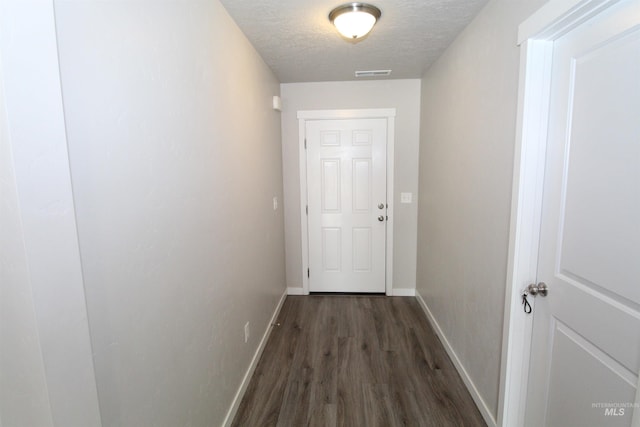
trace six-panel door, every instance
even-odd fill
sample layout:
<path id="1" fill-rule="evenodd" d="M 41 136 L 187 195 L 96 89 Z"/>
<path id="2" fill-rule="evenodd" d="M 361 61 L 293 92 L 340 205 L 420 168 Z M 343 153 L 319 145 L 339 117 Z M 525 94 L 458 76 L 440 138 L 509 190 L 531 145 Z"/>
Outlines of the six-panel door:
<path id="1" fill-rule="evenodd" d="M 306 122 L 309 254 L 309 292 L 385 292 L 386 181 L 386 119 L 346 119 L 342 120 L 310 120 Z"/>

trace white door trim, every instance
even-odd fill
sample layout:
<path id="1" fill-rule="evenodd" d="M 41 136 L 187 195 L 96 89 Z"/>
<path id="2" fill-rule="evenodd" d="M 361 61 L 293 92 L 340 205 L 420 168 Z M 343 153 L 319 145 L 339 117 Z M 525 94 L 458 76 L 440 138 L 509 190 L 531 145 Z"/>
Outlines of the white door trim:
<path id="1" fill-rule="evenodd" d="M 364 119 L 382 118 L 387 119 L 387 145 L 386 149 L 387 161 L 387 174 L 386 178 L 387 190 L 388 218 L 386 230 L 386 274 L 385 283 L 386 295 L 392 296 L 393 248 L 393 227 L 394 221 L 393 208 L 394 144 L 396 108 L 387 109 L 361 109 L 339 110 L 314 110 L 298 111 L 297 116 L 299 123 L 299 158 L 300 180 L 300 203 L 301 225 L 302 281 L 303 287 L 301 292 L 305 295 L 309 295 L 309 280 L 307 274 L 309 262 L 308 229 L 306 207 L 308 202 L 307 193 L 307 171 L 305 141 L 305 134 L 306 120 Z"/>
<path id="2" fill-rule="evenodd" d="M 517 121 L 507 278 L 506 288 L 498 417 L 498 426 L 524 426 L 532 331 L 532 316 L 524 314 L 520 299 L 521 291 L 536 279 L 545 159 L 553 47 L 553 41 L 620 0 L 551 0 L 519 26 L 518 43 L 521 47 Z M 535 300 L 530 302 L 535 312 Z"/>

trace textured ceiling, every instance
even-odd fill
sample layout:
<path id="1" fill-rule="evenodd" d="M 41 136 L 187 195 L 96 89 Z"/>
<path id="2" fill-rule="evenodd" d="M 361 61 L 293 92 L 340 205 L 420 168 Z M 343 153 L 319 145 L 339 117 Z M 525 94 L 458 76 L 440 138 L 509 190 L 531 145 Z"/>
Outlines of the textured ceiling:
<path id="1" fill-rule="evenodd" d="M 346 2 L 338 0 L 220 0 L 224 6 L 278 77 L 282 83 L 296 82 L 352 80 L 356 70 L 392 69 L 391 78 L 419 78 L 487 2 L 487 0 L 373 0 L 367 1 L 381 9 L 382 15 L 372 32 L 360 41 L 355 43 L 342 38 L 329 21 L 328 14 L 335 7 Z"/>

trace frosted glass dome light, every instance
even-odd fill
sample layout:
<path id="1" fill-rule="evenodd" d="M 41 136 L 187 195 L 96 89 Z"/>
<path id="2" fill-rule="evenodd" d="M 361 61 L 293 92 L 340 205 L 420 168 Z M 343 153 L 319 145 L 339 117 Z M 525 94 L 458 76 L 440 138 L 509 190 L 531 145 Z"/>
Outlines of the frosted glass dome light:
<path id="1" fill-rule="evenodd" d="M 343 36 L 350 39 L 355 39 L 360 38 L 369 33 L 381 15 L 381 11 L 377 7 L 363 3 L 350 3 L 338 7 L 332 10 L 329 15 L 329 19 Z"/>

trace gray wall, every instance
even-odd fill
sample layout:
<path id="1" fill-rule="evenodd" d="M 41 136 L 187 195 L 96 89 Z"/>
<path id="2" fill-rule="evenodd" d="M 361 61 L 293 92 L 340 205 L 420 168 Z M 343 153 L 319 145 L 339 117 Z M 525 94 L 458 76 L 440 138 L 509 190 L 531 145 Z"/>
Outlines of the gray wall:
<path id="1" fill-rule="evenodd" d="M 30 425 L 48 427 L 53 425 L 48 398 L 42 351 L 38 334 L 38 328 L 26 256 L 24 235 L 21 223 L 15 174 L 10 139 L 8 119 L 6 114 L 4 93 L 0 84 L 0 232 L 2 245 L 0 247 L 0 350 L 2 354 L 0 358 L 0 425 L 9 426 Z M 0 81 L 4 81 L 1 74 L 2 68 L 0 63 Z"/>
<path id="2" fill-rule="evenodd" d="M 488 4 L 439 59 L 425 74 L 422 80 L 420 156 L 420 203 L 419 207 L 417 291 L 423 297 L 489 410 L 495 418 L 497 411 L 504 299 L 506 272 L 519 65 L 519 49 L 516 44 L 517 26 L 543 4 L 543 0 L 527 1 L 494 0 Z"/>
<path id="3" fill-rule="evenodd" d="M 0 426 L 34 425 L 48 427 L 53 425 L 48 398 L 44 366 L 31 285 L 29 278 L 23 230 L 21 224 L 17 190 L 4 96 L 0 85 L 0 228 L 2 244 L 0 248 L 0 339 L 2 355 L 0 359 Z"/>
<path id="4" fill-rule="evenodd" d="M 0 43 L 2 99 L 2 152 L 0 234 L 0 302 L 0 352 L 0 410 L 3 426 L 94 426 L 100 424 L 100 420 L 79 251 L 63 116 L 62 98 L 56 45 L 53 2 L 45 0 L 1 0 L 0 5 Z"/>
<path id="5" fill-rule="evenodd" d="M 291 288 L 302 288 L 301 222 L 300 207 L 299 143 L 297 111 L 302 110 L 389 108 L 396 108 L 395 132 L 394 209 L 395 214 L 394 231 L 393 288 L 414 290 L 415 286 L 416 255 L 418 166 L 419 119 L 420 111 L 420 79 L 401 80 L 361 81 L 281 84 L 283 106 L 282 123 L 285 206 L 286 260 L 287 286 Z M 400 192 L 412 192 L 413 204 L 400 204 Z"/>
<path id="6" fill-rule="evenodd" d="M 55 22 L 51 1 L 35 0 L 22 6 L 18 0 L 2 0 L 2 82 L 5 88 L 10 145 L 2 144 L 2 252 L 11 264 L 2 270 L 2 322 L 33 341 L 5 348 L 19 339 L 12 331 L 2 330 L 2 427 L 32 425 L 103 426 L 209 426 L 221 424 L 285 288 L 283 211 L 272 209 L 272 197 L 283 198 L 280 114 L 271 109 L 272 96 L 279 94 L 280 84 L 217 0 L 197 2 L 169 1 L 86 2 L 61 0 L 55 2 Z M 56 401 L 63 388 L 56 380 L 81 384 L 85 367 L 77 362 L 89 362 L 94 397 L 86 392 L 83 400 L 70 395 Z M 84 327 L 87 352 L 65 343 Z M 27 399 L 8 388 L 18 381 L 32 392 Z M 52 329 L 68 317 L 76 321 L 68 331 Z M 250 341 L 244 344 L 244 323 L 252 325 Z M 5 304 L 15 303 L 21 312 L 5 310 Z M 19 369 L 5 381 L 5 368 Z M 67 307 L 69 314 L 51 311 Z M 56 45 L 61 59 L 58 71 Z M 29 378 L 15 378 L 27 371 Z M 49 263 L 64 260 L 58 267 Z"/>

